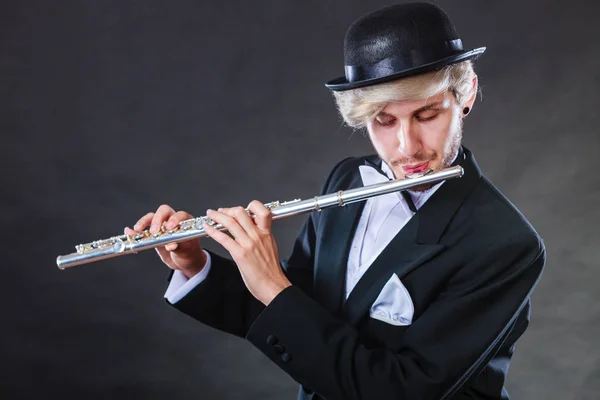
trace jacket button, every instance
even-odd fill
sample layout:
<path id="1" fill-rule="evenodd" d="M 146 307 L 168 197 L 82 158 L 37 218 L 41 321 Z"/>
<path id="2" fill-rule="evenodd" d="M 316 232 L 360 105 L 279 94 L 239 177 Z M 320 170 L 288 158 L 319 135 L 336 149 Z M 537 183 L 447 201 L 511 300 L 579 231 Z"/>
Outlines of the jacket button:
<path id="1" fill-rule="evenodd" d="M 281 353 L 281 358 L 284 363 L 289 363 L 292 359 L 291 355 L 288 353 L 283 353 L 282 355 Z"/>
<path id="2" fill-rule="evenodd" d="M 285 350 L 284 347 L 278 344 L 275 344 L 273 347 L 275 351 L 277 354 L 281 354 L 284 353 Z"/>
<path id="3" fill-rule="evenodd" d="M 269 335 L 266 340 L 266 342 L 267 344 L 272 346 L 278 343 L 278 338 L 277 337 L 273 335 Z"/>

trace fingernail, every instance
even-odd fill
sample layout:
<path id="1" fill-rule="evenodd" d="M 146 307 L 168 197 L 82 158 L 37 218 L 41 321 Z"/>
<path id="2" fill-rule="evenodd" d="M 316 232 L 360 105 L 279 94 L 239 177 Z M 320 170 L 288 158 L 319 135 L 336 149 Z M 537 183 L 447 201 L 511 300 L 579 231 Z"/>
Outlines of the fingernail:
<path id="1" fill-rule="evenodd" d="M 216 211 L 221 212 L 223 211 L 223 208 L 217 208 L 219 209 Z"/>
<path id="2" fill-rule="evenodd" d="M 167 223 L 166 226 L 167 229 L 173 229 L 175 226 L 176 225 L 175 222 L 171 221 Z"/>
<path id="3" fill-rule="evenodd" d="M 152 225 L 150 231 L 151 233 L 155 233 L 159 230 L 159 226 L 157 225 Z"/>
<path id="4" fill-rule="evenodd" d="M 206 213 L 207 215 L 212 212 L 214 211 L 211 209 L 207 209 Z"/>
<path id="5" fill-rule="evenodd" d="M 137 231 L 138 230 L 140 230 L 140 226 L 141 225 L 138 224 L 134 225 L 133 229 Z"/>

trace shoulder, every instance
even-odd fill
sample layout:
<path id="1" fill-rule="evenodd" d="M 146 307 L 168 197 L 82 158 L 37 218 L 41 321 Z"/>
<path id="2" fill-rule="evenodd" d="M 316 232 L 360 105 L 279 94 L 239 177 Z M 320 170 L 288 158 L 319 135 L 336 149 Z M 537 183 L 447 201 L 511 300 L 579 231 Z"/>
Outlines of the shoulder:
<path id="1" fill-rule="evenodd" d="M 530 237 L 537 240 L 540 236 L 530 222 L 512 202 L 496 187 L 485 177 L 482 177 L 473 194 L 473 201 L 478 205 L 474 216 L 476 221 L 480 223 L 484 223 L 490 220 L 494 221 L 497 227 L 511 228 L 511 236 L 520 236 Z"/>
<path id="2" fill-rule="evenodd" d="M 458 211 L 454 219 L 450 225 L 448 239 L 455 243 L 459 242 L 468 243 L 470 250 L 466 252 L 470 259 L 485 259 L 491 263 L 495 259 L 514 260 L 520 260 L 524 263 L 513 263 L 522 266 L 536 264 L 541 269 L 545 263 L 545 250 L 544 241 L 529 221 L 511 201 L 505 196 L 486 178 L 482 176 L 477 184 Z"/>
<path id="3" fill-rule="evenodd" d="M 546 255 L 543 240 L 523 214 L 486 178 L 482 177 L 455 215 L 441 239 L 446 248 L 449 271 L 447 278 L 447 293 L 468 293 L 494 285 L 506 285 L 522 287 L 526 295 L 535 287 L 545 269 Z"/>

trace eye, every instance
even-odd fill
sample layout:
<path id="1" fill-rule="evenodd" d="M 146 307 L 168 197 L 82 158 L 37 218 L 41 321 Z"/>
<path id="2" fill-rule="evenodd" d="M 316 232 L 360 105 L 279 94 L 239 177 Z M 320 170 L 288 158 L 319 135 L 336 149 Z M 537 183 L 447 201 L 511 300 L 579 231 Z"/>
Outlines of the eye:
<path id="1" fill-rule="evenodd" d="M 385 127 L 393 126 L 396 121 L 396 118 L 388 115 L 389 116 L 384 115 L 380 115 L 375 118 L 375 122 L 380 126 Z"/>
<path id="2" fill-rule="evenodd" d="M 425 122 L 433 120 L 439 115 L 439 112 L 435 111 L 428 110 L 417 115 L 414 117 L 420 122 Z"/>

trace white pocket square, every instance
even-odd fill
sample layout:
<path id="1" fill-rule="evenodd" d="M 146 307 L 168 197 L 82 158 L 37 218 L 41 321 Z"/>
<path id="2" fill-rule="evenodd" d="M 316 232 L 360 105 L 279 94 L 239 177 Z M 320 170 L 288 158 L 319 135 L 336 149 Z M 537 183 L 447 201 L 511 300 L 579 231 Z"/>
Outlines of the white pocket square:
<path id="1" fill-rule="evenodd" d="M 414 306 L 409 293 L 396 274 L 393 274 L 384 287 L 370 309 L 370 317 L 392 325 L 399 326 L 411 325 L 414 313 Z"/>

